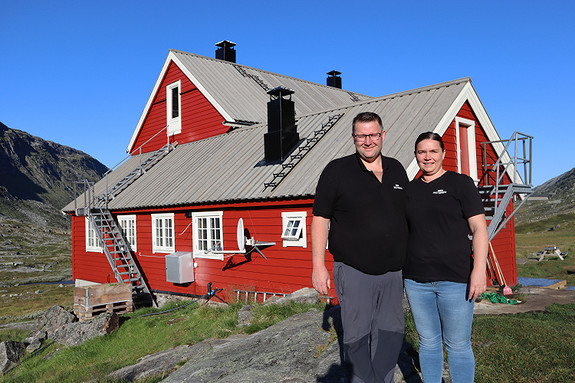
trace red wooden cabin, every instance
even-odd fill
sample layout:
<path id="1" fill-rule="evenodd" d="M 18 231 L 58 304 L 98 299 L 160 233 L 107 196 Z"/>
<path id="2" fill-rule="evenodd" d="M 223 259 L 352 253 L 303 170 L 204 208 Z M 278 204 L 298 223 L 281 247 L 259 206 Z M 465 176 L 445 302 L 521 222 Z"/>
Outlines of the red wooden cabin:
<path id="1" fill-rule="evenodd" d="M 445 164 L 448 169 L 469 174 L 481 185 L 493 182 L 493 177 L 484 171 L 483 157 L 495 160 L 505 154 L 502 143 L 482 144 L 500 139 L 468 78 L 375 98 L 343 90 L 338 72 L 331 72 L 326 86 L 236 64 L 233 43 L 225 41 L 219 44 L 215 59 L 174 50 L 170 51 L 128 146 L 127 160 L 62 210 L 72 216 L 73 256 L 73 277 L 78 285 L 125 281 L 154 294 L 165 293 L 199 296 L 210 292 L 208 286 L 225 289 L 220 295 L 228 299 L 257 292 L 260 300 L 272 294 L 288 294 L 298 289 L 311 286 L 311 212 L 317 179 L 328 161 L 354 152 L 350 123 L 358 112 L 372 111 L 381 115 L 387 132 L 383 154 L 398 158 L 413 179 L 418 171 L 413 154 L 413 142 L 422 131 L 435 131 L 444 137 L 447 153 Z M 512 218 L 491 243 L 508 286 L 516 284 L 514 224 Z M 503 171 L 503 182 L 520 184 L 513 169 Z M 513 205 L 503 206 L 509 217 L 513 212 Z M 114 226 L 120 227 L 123 235 L 114 234 Z"/>

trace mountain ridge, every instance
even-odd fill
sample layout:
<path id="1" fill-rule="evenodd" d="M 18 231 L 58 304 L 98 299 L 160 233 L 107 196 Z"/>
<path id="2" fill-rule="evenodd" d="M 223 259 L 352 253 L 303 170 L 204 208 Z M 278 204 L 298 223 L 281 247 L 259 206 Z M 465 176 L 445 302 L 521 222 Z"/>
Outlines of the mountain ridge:
<path id="1" fill-rule="evenodd" d="M 533 196 L 543 197 L 547 200 L 533 197 L 527 200 L 525 204 L 520 208 L 516 214 L 516 224 L 519 224 L 538 221 L 561 214 L 575 213 L 575 168 L 566 172 L 543 183 L 533 189 Z"/>
<path id="2" fill-rule="evenodd" d="M 45 227 L 52 226 L 63 228 L 68 227 L 67 219 L 62 214 L 60 210 L 74 198 L 74 183 L 79 180 L 98 181 L 109 168 L 87 154 L 76 149 L 37 137 L 20 130 L 10 128 L 0 122 L 0 217 L 12 218 Z"/>

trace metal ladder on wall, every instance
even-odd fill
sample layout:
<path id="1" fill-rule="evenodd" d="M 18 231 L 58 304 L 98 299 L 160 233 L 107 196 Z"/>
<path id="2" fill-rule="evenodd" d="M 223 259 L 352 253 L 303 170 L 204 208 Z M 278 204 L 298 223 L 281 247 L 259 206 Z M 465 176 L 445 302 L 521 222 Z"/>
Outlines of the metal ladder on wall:
<path id="1" fill-rule="evenodd" d="M 273 174 L 273 178 L 271 182 L 264 183 L 264 191 L 268 188 L 272 188 L 273 191 L 289 173 L 301 160 L 337 122 L 343 115 L 343 113 L 329 116 L 328 121 L 325 123 L 318 129 L 313 132 L 311 136 L 306 139 L 297 149 L 297 153 L 291 154 L 287 160 L 281 164 L 282 168 L 280 172 Z"/>
<path id="2" fill-rule="evenodd" d="M 488 224 L 488 230 L 490 249 L 488 260 L 488 266 L 500 287 L 505 288 L 506 282 L 492 247 L 491 242 L 524 203 L 533 192 L 532 187 L 532 137 L 515 131 L 510 139 L 482 142 L 483 162 L 483 172 L 478 189 L 482 199 Z M 489 156 L 487 149 L 495 145 L 503 146 L 503 150 L 496 160 Z M 513 211 L 507 216 L 508 205 L 513 202 Z"/>
<path id="3" fill-rule="evenodd" d="M 86 181 L 80 181 L 84 186 L 85 208 L 75 209 L 77 215 L 87 216 L 96 232 L 102 249 L 114 274 L 116 281 L 120 283 L 126 283 L 130 285 L 134 300 L 147 300 L 155 307 L 157 306 L 150 289 L 135 259 L 132 255 L 132 250 L 121 229 L 108 208 L 108 204 L 111 200 L 169 153 L 178 143 L 174 142 L 167 144 L 155 152 L 137 167 L 113 186 L 98 196 L 94 196 L 93 184 Z"/>

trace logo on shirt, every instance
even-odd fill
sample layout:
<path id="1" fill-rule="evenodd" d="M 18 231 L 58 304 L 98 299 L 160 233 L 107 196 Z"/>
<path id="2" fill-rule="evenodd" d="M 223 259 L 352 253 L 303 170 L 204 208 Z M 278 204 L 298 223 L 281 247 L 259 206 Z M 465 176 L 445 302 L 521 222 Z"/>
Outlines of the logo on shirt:
<path id="1" fill-rule="evenodd" d="M 394 189 L 399 190 L 403 190 L 403 189 L 399 184 L 395 184 L 393 187 Z"/>
<path id="2" fill-rule="evenodd" d="M 439 189 L 435 191 L 433 191 L 433 194 L 439 195 L 443 194 L 447 194 L 447 190 L 446 192 L 444 189 Z"/>

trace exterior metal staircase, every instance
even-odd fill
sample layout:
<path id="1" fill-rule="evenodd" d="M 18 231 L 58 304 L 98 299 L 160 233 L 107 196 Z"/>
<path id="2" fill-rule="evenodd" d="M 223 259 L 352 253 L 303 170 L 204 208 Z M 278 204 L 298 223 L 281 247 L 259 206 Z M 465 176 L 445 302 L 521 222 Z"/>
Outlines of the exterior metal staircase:
<path id="1" fill-rule="evenodd" d="M 483 173 L 479 183 L 478 189 L 483 201 L 488 227 L 490 250 L 488 254 L 488 270 L 493 278 L 493 282 L 499 285 L 504 294 L 512 292 L 506 282 L 491 243 L 494 238 L 505 226 L 532 193 L 532 137 L 521 133 L 515 132 L 510 139 L 485 142 L 482 142 L 483 162 Z M 496 160 L 490 157 L 488 147 L 498 148 L 500 155 Z M 508 214 L 508 205 L 513 202 L 513 210 Z"/>
<path id="2" fill-rule="evenodd" d="M 531 156 L 532 142 L 532 137 L 521 133 L 515 132 L 510 139 L 485 142 L 482 142 L 483 160 L 483 174 L 478 188 L 484 202 L 486 218 L 489 222 L 488 229 L 490 242 L 512 217 L 532 193 L 532 180 L 531 174 L 532 160 Z M 504 148 L 495 162 L 488 154 L 487 147 L 500 145 Z M 513 211 L 508 215 L 506 214 L 508 205 L 512 201 L 520 203 L 514 203 Z"/>
<path id="3" fill-rule="evenodd" d="M 130 284 L 133 298 L 139 301 L 146 298 L 156 307 L 155 301 L 147 284 L 133 256 L 129 243 L 125 238 L 121 229 L 108 209 L 101 207 L 91 208 L 88 216 L 93 227 L 97 229 L 101 246 L 112 269 L 117 282 Z"/>
<path id="4" fill-rule="evenodd" d="M 155 307 L 157 305 L 145 278 L 132 254 L 131 247 L 118 223 L 108 208 L 108 203 L 137 179 L 161 160 L 176 146 L 177 142 L 167 144 L 155 152 L 132 171 L 110 188 L 107 184 L 107 176 L 110 172 L 106 173 L 106 191 L 98 196 L 94 195 L 94 184 L 85 180 L 78 183 L 83 184 L 84 194 L 84 206 L 79 208 L 76 201 L 75 211 L 77 216 L 87 216 L 97 234 L 100 245 L 108 261 L 117 282 L 130 284 L 134 302 L 145 304 L 150 303 Z"/>

